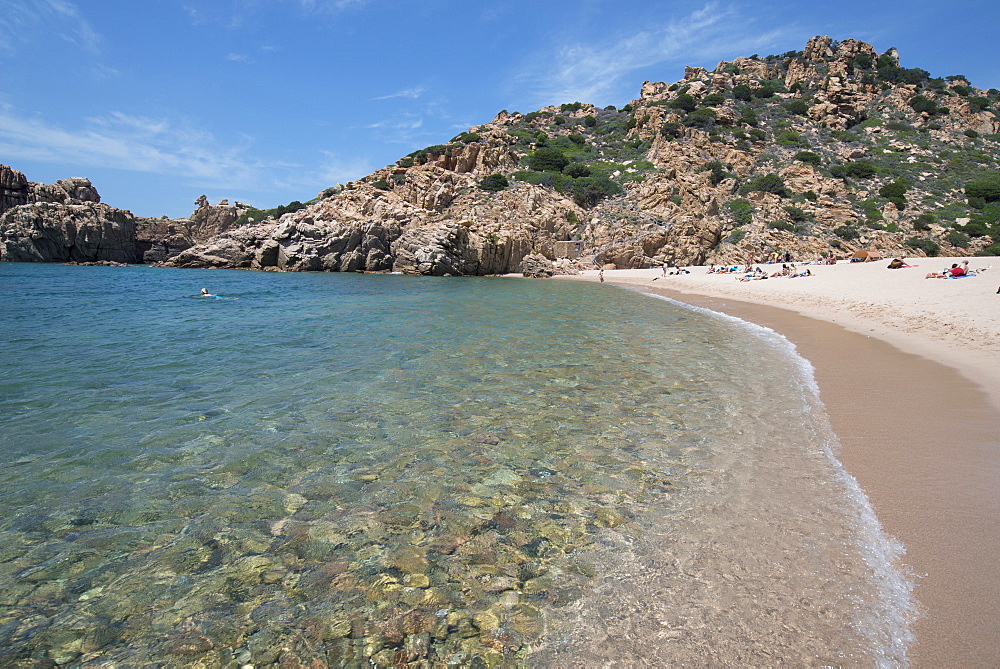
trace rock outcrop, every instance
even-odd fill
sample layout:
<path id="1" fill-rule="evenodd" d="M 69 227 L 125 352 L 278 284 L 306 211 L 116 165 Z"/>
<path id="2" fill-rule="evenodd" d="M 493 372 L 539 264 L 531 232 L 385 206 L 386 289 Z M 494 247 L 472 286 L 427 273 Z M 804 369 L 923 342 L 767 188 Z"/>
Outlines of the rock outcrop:
<path id="1" fill-rule="evenodd" d="M 14 207 L 0 216 L 0 261 L 29 262 L 92 262 L 107 261 L 119 263 L 136 263 L 140 261 L 135 235 L 136 221 L 129 212 L 98 203 L 76 204 L 62 204 L 45 202 Z"/>
<path id="2" fill-rule="evenodd" d="M 27 204 L 42 203 L 77 204 L 100 202 L 100 196 L 89 180 L 83 177 L 73 177 L 59 180 L 52 184 L 44 184 L 28 181 L 24 174 L 6 165 L 0 165 L 0 215 L 13 207 Z"/>

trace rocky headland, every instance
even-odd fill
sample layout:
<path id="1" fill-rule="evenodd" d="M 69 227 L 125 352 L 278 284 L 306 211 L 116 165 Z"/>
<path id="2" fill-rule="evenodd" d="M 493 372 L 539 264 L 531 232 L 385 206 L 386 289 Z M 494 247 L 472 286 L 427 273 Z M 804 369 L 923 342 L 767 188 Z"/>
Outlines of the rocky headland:
<path id="1" fill-rule="evenodd" d="M 446 143 L 416 151 L 358 181 L 329 188 L 306 204 L 263 212 L 240 205 L 210 205 L 202 197 L 190 219 L 143 219 L 102 204 L 88 179 L 67 179 L 50 186 L 31 183 L 11 168 L 0 168 L 0 260 L 149 262 L 172 266 L 301 271 L 389 271 L 433 275 L 479 275 L 523 272 L 538 277 L 595 266 L 634 268 L 663 264 L 729 263 L 788 251 L 795 259 L 818 259 L 875 247 L 884 254 L 965 256 L 996 251 L 1000 240 L 1000 91 L 975 89 L 961 74 L 938 79 L 918 68 L 903 68 L 894 49 L 881 54 L 865 42 L 814 37 L 802 51 L 722 62 L 712 71 L 691 66 L 676 83 L 644 82 L 639 97 L 620 109 L 576 102 L 525 114 L 504 112 Z"/>

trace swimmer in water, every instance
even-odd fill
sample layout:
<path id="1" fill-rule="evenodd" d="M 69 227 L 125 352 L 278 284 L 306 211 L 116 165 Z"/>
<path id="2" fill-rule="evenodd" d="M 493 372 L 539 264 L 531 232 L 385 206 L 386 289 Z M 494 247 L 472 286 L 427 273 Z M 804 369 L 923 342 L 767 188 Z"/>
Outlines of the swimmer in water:
<path id="1" fill-rule="evenodd" d="M 202 288 L 201 291 L 201 296 L 204 297 L 214 297 L 214 295 L 210 294 L 207 290 L 206 288 Z"/>

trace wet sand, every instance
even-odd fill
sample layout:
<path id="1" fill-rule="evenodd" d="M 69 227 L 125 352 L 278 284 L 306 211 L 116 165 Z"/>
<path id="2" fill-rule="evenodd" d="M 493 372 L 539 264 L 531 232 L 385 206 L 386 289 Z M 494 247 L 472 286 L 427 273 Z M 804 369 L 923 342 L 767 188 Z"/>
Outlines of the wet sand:
<path id="1" fill-rule="evenodd" d="M 909 653 L 915 667 L 1000 666 L 1000 615 L 995 608 L 1000 599 L 1000 576 L 994 567 L 1000 552 L 1000 533 L 996 530 L 1000 511 L 1000 416 L 994 396 L 968 378 L 978 376 L 932 360 L 903 350 L 884 340 L 788 310 L 725 298 L 705 297 L 627 281 L 628 285 L 729 314 L 773 329 L 786 336 L 813 365 L 820 392 L 841 445 L 839 459 L 867 493 L 885 532 L 904 544 L 906 551 L 902 561 L 915 577 L 915 595 L 922 614 L 913 627 L 917 639 Z"/>

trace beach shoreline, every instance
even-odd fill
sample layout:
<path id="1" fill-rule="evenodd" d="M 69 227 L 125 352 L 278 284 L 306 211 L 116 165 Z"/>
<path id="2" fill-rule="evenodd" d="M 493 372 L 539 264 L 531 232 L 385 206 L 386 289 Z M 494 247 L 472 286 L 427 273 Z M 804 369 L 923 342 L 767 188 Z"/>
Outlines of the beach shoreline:
<path id="1" fill-rule="evenodd" d="M 1000 297 L 994 284 L 1000 281 L 1000 258 L 974 258 L 972 268 L 995 266 L 977 277 L 958 280 L 923 279 L 926 272 L 939 270 L 946 259 L 920 259 L 922 267 L 888 271 L 885 262 L 808 267 L 813 276 L 740 282 L 737 274 L 708 274 L 705 267 L 684 268 L 690 273 L 663 276 L 661 269 L 604 271 L 605 282 L 648 292 L 737 317 L 770 328 L 787 337 L 813 366 L 817 384 L 840 445 L 837 457 L 869 497 L 885 533 L 904 544 L 903 568 L 912 572 L 920 615 L 914 625 L 916 640 L 909 653 L 913 666 L 1000 665 L 1000 651 L 991 640 L 1000 634 L 1000 618 L 991 605 L 1000 598 L 1000 578 L 992 574 L 996 554 L 1000 554 L 1000 540 L 993 532 L 1000 504 Z M 598 281 L 598 272 L 593 270 L 565 279 Z M 768 274 L 780 270 L 782 265 L 761 265 Z"/>

